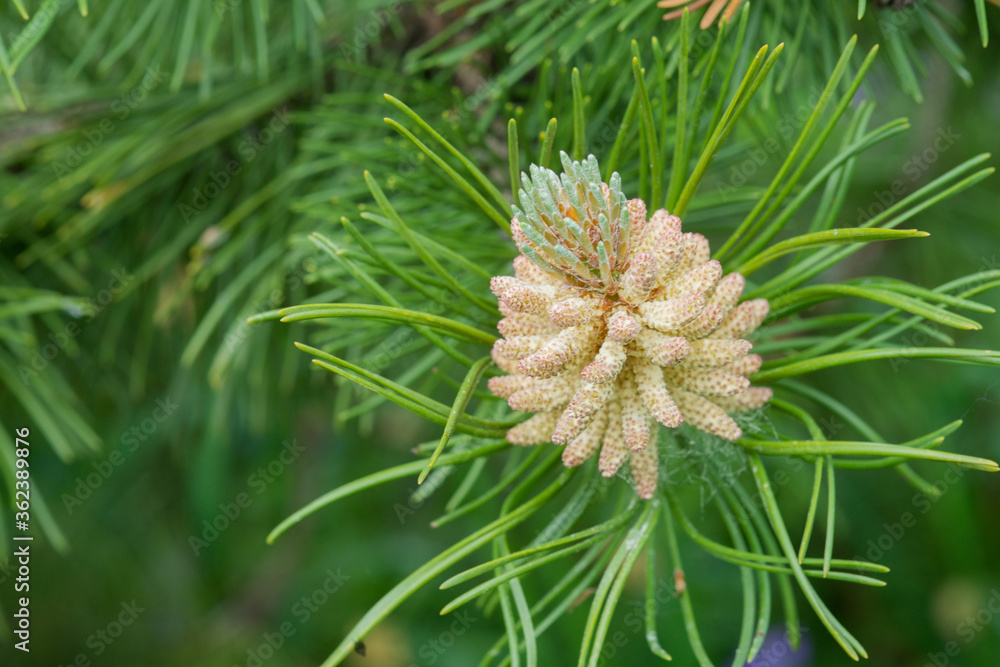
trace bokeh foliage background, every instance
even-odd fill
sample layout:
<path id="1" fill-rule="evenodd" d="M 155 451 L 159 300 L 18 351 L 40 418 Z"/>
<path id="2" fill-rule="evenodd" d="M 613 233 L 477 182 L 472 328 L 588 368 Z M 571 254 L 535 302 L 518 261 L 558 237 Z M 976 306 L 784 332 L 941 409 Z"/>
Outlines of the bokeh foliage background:
<path id="1" fill-rule="evenodd" d="M 401 210 L 421 212 L 422 232 L 485 268 L 503 265 L 514 251 L 494 222 L 453 205 L 439 173 L 381 119 L 399 115 L 382 93 L 404 100 L 471 157 L 507 193 L 505 119 L 516 116 L 526 139 L 539 135 L 551 115 L 568 109 L 570 69 L 579 67 L 588 96 L 590 145 L 608 143 L 628 99 L 623 92 L 631 43 L 674 45 L 677 30 L 651 2 L 407 3 L 238 0 L 75 3 L 24 1 L 27 23 L 14 2 L 0 8 L 4 71 L 14 83 L 0 97 L 0 416 L 4 433 L 31 427 L 33 480 L 49 511 L 34 505 L 38 542 L 32 573 L 33 653 L 12 664 L 317 665 L 380 593 L 467 531 L 455 523 L 431 530 L 447 496 L 413 499 L 414 479 L 346 500 L 267 547 L 263 537 L 281 518 L 332 487 L 409 458 L 409 447 L 438 436 L 437 428 L 312 370 L 291 342 L 308 335 L 301 325 L 247 326 L 245 317 L 321 295 L 330 302 L 357 291 L 348 275 L 306 239 L 315 230 L 338 240 L 349 259 L 358 255 L 340 217 L 374 228 L 362 170 L 371 169 Z M 760 147 L 808 100 L 853 31 L 865 48 L 882 41 L 885 50 L 858 98 L 877 101 L 874 124 L 905 115 L 913 128 L 859 158 L 839 223 L 851 224 L 976 154 L 1000 150 L 1000 84 L 995 27 L 984 49 L 972 3 L 926 0 L 898 15 L 871 7 L 859 23 L 852 3 L 757 0 L 750 9 L 750 45 L 787 43 L 771 84 L 755 100 L 687 220 L 711 239 L 781 164 Z M 933 504 L 889 472 L 841 474 L 837 553 L 876 560 L 892 568 L 887 589 L 818 586 L 830 605 L 880 665 L 923 665 L 953 640 L 962 650 L 949 664 L 993 666 L 1000 651 L 1000 616 L 981 614 L 1000 593 L 999 481 L 983 473 L 917 466 L 945 491 Z M 1000 458 L 1000 378 L 988 368 L 912 363 L 847 366 L 812 378 L 896 438 L 926 432 L 958 418 L 966 422 L 950 442 L 957 452 Z M 870 246 L 837 270 L 848 276 L 871 271 L 928 286 L 999 265 L 995 177 L 917 216 L 913 223 L 933 236 L 920 242 Z M 462 617 L 438 617 L 442 596 L 428 589 L 406 604 L 366 640 L 367 657 L 351 657 L 356 665 L 474 665 L 503 626 L 474 607 Z M 735 639 L 736 571 L 692 549 L 685 561 L 707 648 L 722 664 Z M 405 357 L 412 339 L 394 335 L 366 360 L 449 390 L 433 364 L 421 368 Z M 645 643 L 627 616 L 640 602 L 638 579 L 619 610 L 624 641 L 607 664 L 651 664 Z M 578 641 L 580 611 L 553 629 L 541 646 L 543 664 L 556 664 Z M 848 660 L 806 614 L 812 665 L 842 665 Z M 675 603 L 659 610 L 677 664 L 691 664 Z M 983 330 L 956 336 L 959 345 L 996 349 L 1000 316 L 982 315 Z M 781 503 L 805 513 L 809 474 L 779 490 Z M 114 622 L 134 600 L 136 619 L 115 638 Z M 10 571 L 0 571 L 0 604 L 10 610 Z M 831 435 L 844 426 L 830 415 L 814 414 Z M 391 253 L 399 242 L 375 232 L 380 247 Z M 942 5 L 957 18 L 950 24 L 937 13 Z"/>

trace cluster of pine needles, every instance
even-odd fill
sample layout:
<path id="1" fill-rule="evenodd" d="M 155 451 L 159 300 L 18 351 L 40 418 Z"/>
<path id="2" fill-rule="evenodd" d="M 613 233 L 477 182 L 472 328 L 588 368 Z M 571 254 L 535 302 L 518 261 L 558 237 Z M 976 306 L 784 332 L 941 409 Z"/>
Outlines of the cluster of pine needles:
<path id="1" fill-rule="evenodd" d="M 689 645 L 700 665 L 718 664 L 702 644 L 682 557 L 682 538 L 739 569 L 743 600 L 733 665 L 749 663 L 761 651 L 778 598 L 792 647 L 799 645 L 801 600 L 852 659 L 868 653 L 817 594 L 814 579 L 882 587 L 883 564 L 834 557 L 838 470 L 886 468 L 928 496 L 941 493 L 911 463 L 922 459 L 995 472 L 996 462 L 940 448 L 960 421 L 926 433 L 880 433 L 865 414 L 809 378 L 824 369 L 909 360 L 995 367 L 1000 352 L 957 346 L 949 331 L 978 331 L 975 315 L 994 311 L 974 298 L 1000 284 L 1000 270 L 986 269 L 932 287 L 876 274 L 836 276 L 846 260 L 875 242 L 948 243 L 905 225 L 929 208 L 940 209 L 994 172 L 985 153 L 948 168 L 856 225 L 846 204 L 856 170 L 910 126 L 906 119 L 875 122 L 879 90 L 898 87 L 915 105 L 923 100 L 924 53 L 935 53 L 962 82 L 975 85 L 954 34 L 973 29 L 989 43 L 986 3 L 976 0 L 972 17 L 957 18 L 933 0 L 885 7 L 866 2 L 754 0 L 700 27 L 696 6 L 666 21 L 655 2 L 505 0 L 375 3 L 159 0 L 143 3 L 47 0 L 4 7 L 0 63 L 8 87 L 0 130 L 0 393 L 34 422 L 58 458 L 68 463 L 103 451 L 95 416 L 109 404 L 139 400 L 178 379 L 150 374 L 150 359 L 164 359 L 205 397 L 204 428 L 224 440 L 228 413 L 257 429 L 288 422 L 293 397 L 324 392 L 335 424 L 370 423 L 390 401 L 442 427 L 441 439 L 413 445 L 418 458 L 355 480 L 315 499 L 275 528 L 269 542 L 336 501 L 394 480 L 415 478 L 429 494 L 451 492 L 434 527 L 461 519 L 472 530 L 381 596 L 335 648 L 323 667 L 341 664 L 380 621 L 426 585 L 467 586 L 441 613 L 477 600 L 507 628 L 482 663 L 538 666 L 540 640 L 589 591 L 577 664 L 597 666 L 632 571 L 645 567 L 643 620 L 651 654 L 670 659 L 659 638 L 657 586 L 672 575 Z M 506 272 L 517 251 L 509 235 L 520 175 L 532 165 L 556 168 L 560 150 L 577 160 L 596 154 L 606 181 L 617 171 L 628 194 L 684 218 L 685 229 L 712 236 L 716 260 L 748 278 L 744 299 L 767 298 L 771 313 L 751 342 L 765 361 L 752 380 L 775 390 L 769 406 L 739 417 L 744 436 L 732 444 L 685 426 L 660 433 L 662 483 L 654 499 L 640 502 L 624 479 L 602 479 L 593 464 L 564 470 L 556 446 L 513 447 L 504 438 L 525 416 L 484 391 L 485 379 L 500 373 L 489 356 L 501 317 L 488 280 Z M 813 469 L 805 525 L 792 525 L 779 506 L 770 467 L 789 458 Z M 791 131 L 774 135 L 766 169 L 736 182 L 755 132 L 784 117 Z M 48 507 L 43 479 L 34 502 L 45 537 L 59 550 L 68 546 Z M 15 485 L 10 423 L 0 424 L 0 471 L 9 501 Z M 853 439 L 831 440 L 814 415 L 819 411 L 847 423 Z M 546 589 L 533 588 L 530 572 L 557 563 L 562 575 Z M 708 510 L 725 530 L 727 541 L 704 530 Z M 440 579 L 474 552 L 482 562 Z M 905 342 L 918 331 L 934 343 L 916 347 Z M 109 379 L 97 392 L 83 389 L 97 376 Z M 845 307 L 814 309 L 838 299 Z"/>

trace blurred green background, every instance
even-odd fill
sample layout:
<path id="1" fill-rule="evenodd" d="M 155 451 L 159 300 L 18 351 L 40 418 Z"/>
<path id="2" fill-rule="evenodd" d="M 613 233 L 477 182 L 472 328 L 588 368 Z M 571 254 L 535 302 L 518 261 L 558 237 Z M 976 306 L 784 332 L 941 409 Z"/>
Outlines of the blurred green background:
<path id="1" fill-rule="evenodd" d="M 0 285 L 7 305 L 36 287 L 57 304 L 41 313 L 33 339 L 4 328 L 0 407 L 4 431 L 32 429 L 31 477 L 66 542 L 52 533 L 34 542 L 31 580 L 32 652 L 20 655 L 7 633 L 0 648 L 3 665 L 318 665 L 381 593 L 470 529 L 460 522 L 432 530 L 446 497 L 413 502 L 414 479 L 395 482 L 340 502 L 268 546 L 263 539 L 282 518 L 333 487 L 410 458 L 411 446 L 439 436 L 438 428 L 387 404 L 346 423 L 334 417 L 347 400 L 290 345 L 305 334 L 301 325 L 246 326 L 245 317 L 319 293 L 314 255 L 302 236 L 334 225 L 316 209 L 354 211 L 368 201 L 361 170 L 370 169 L 403 192 L 425 165 L 380 120 L 392 111 L 380 94 L 399 96 L 467 145 L 486 170 L 507 184 L 495 127 L 519 105 L 543 107 L 549 93 L 536 66 L 513 72 L 507 44 L 579 10 L 576 3 L 537 3 L 538 25 L 506 4 L 293 2 L 90 2 L 84 18 L 74 2 L 25 3 L 30 14 L 52 20 L 24 22 L 14 2 L 0 6 L 0 33 L 11 56 L 24 55 L 15 79 L 28 111 L 19 111 L 14 93 L 0 91 Z M 985 473 L 916 464 L 945 493 L 933 503 L 888 471 L 842 473 L 835 554 L 878 561 L 892 568 L 883 590 L 819 583 L 831 608 L 865 645 L 875 666 L 996 665 L 1000 654 L 1000 606 L 1000 478 Z M 913 128 L 859 158 L 840 224 L 849 225 L 900 182 L 907 193 L 981 151 L 1000 152 L 1000 32 L 983 48 L 970 3 L 948 3 L 966 29 L 949 28 L 973 85 L 967 86 L 925 35 L 914 41 L 921 103 L 883 61 L 863 93 L 878 102 L 874 124 L 905 115 Z M 851 365 L 810 377 L 897 441 L 964 419 L 949 443 L 953 451 L 1000 459 L 1000 377 L 989 368 L 915 363 Z M 996 177 L 917 216 L 912 225 L 932 234 L 922 242 L 872 245 L 838 268 L 843 277 L 871 271 L 932 287 L 967 273 L 1000 267 Z M 432 587 L 417 594 L 365 640 L 365 652 L 344 664 L 376 666 L 475 665 L 504 627 L 473 605 L 446 618 L 437 613 L 447 598 Z M 737 636 L 738 572 L 688 544 L 683 554 L 707 650 L 722 665 Z M 589 18 L 595 39 L 565 61 L 537 59 L 567 85 L 566 68 L 623 56 L 630 40 L 668 39 L 676 24 L 662 22 L 654 2 L 610 5 L 616 23 Z M 750 150 L 813 81 L 810 66 L 823 71 L 826 52 L 842 43 L 813 11 L 789 86 L 737 130 L 739 150 Z M 627 616 L 641 605 L 641 577 L 636 576 L 617 612 L 622 640 L 605 664 L 654 664 L 639 629 Z M 550 630 L 540 646 L 542 665 L 571 664 L 586 613 L 578 608 Z M 806 611 L 804 665 L 842 665 L 850 661 Z M 678 665 L 694 664 L 673 599 L 660 608 L 661 631 Z M 959 333 L 957 345 L 994 349 L 1000 345 L 1000 314 L 982 315 L 983 331 Z M 790 520 L 801 522 L 810 490 L 808 472 L 778 492 Z M 796 7 L 769 25 L 768 0 L 757 0 L 761 36 L 792 40 Z M 37 356 L 53 335 L 79 320 L 81 329 L 49 359 Z M 0 572 L 0 601 L 8 624 L 14 599 L 10 561 Z M 481 252 L 512 254 L 486 220 Z M 814 415 L 831 436 L 844 425 L 818 411 Z M 66 438 L 66 454 L 49 447 L 54 435 Z M 414 68 L 417 55 L 445 54 Z M 1000 296 L 987 292 L 982 301 L 1000 308 Z M 870 26 L 862 44 L 869 47 L 879 32 Z M 776 653 L 768 665 L 794 665 Z"/>

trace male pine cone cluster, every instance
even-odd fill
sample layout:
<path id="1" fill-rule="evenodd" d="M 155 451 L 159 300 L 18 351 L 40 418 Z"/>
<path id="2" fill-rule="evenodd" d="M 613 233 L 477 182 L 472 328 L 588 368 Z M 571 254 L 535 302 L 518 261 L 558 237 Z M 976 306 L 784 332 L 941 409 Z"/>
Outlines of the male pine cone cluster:
<path id="1" fill-rule="evenodd" d="M 663 16 L 663 20 L 673 20 L 681 17 L 685 10 L 694 11 L 708 4 L 708 6 L 699 23 L 700 28 L 707 29 L 718 19 L 724 19 L 729 22 L 745 0 L 660 0 L 657 4 L 660 8 L 671 9 Z M 874 4 L 880 8 L 888 8 L 894 10 L 902 10 L 915 4 L 916 0 L 869 0 L 869 3 Z"/>
<path id="2" fill-rule="evenodd" d="M 627 460 L 638 496 L 648 500 L 656 491 L 659 463 L 656 443 L 657 423 L 676 429 L 682 422 L 730 441 L 738 439 L 742 432 L 729 413 L 756 409 L 770 400 L 772 391 L 765 387 L 751 387 L 748 378 L 762 363 L 745 337 L 757 329 L 769 311 L 764 298 L 739 303 L 745 279 L 735 272 L 724 276 L 719 261 L 710 259 L 709 244 L 701 234 L 681 232 L 681 219 L 659 209 L 647 220 L 645 204 L 639 199 L 625 200 L 617 172 L 603 184 L 595 157 L 574 163 L 562 152 L 563 175 L 532 165 L 529 176 L 522 173 L 522 188 L 510 231 L 521 253 L 514 261 L 515 276 L 494 277 L 490 283 L 504 317 L 497 326 L 503 337 L 493 348 L 493 360 L 509 375 L 491 378 L 489 388 L 515 410 L 538 413 L 510 430 L 506 438 L 514 445 L 534 445 L 549 441 L 565 447 L 562 458 L 566 466 L 578 466 L 600 450 L 598 468 L 605 477 L 613 476 Z"/>

